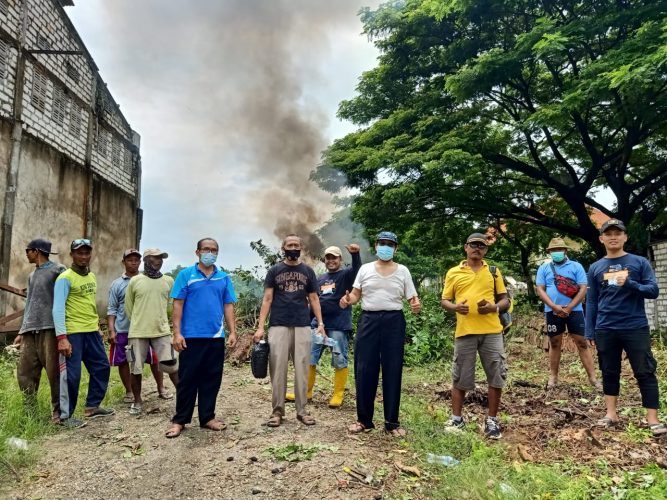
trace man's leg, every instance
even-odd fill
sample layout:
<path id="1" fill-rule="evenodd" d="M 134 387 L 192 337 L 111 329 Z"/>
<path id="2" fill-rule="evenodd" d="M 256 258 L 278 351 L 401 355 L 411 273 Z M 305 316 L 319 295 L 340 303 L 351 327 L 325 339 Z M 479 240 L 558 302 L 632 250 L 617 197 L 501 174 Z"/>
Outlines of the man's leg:
<path id="1" fill-rule="evenodd" d="M 452 415 L 453 419 L 460 420 L 462 417 L 462 409 L 466 391 L 475 389 L 475 366 L 477 354 L 477 335 L 466 335 L 455 339 L 454 357 L 452 365 Z"/>
<path id="2" fill-rule="evenodd" d="M 355 344 L 355 375 L 357 418 L 359 423 L 368 429 L 373 427 L 374 406 L 379 378 L 380 366 L 381 313 L 371 312 L 362 312 L 359 322 Z"/>
<path id="3" fill-rule="evenodd" d="M 642 398 L 642 406 L 647 409 L 647 420 L 649 425 L 655 424 L 659 423 L 657 412 L 659 405 L 659 391 L 657 379 L 655 374 L 657 366 L 657 363 L 651 351 L 651 342 L 649 328 L 636 330 L 626 331 L 621 333 L 623 344 L 631 366 L 639 387 Z"/>
<path id="4" fill-rule="evenodd" d="M 602 377 L 604 397 L 606 406 L 606 418 L 614 422 L 619 420 L 617 413 L 617 401 L 620 390 L 620 383 L 622 352 L 622 344 L 616 331 L 610 330 L 595 332 L 595 341 L 598 353 L 598 359 Z"/>
<path id="5" fill-rule="evenodd" d="M 38 351 L 38 344 L 37 334 L 31 333 L 25 333 L 22 337 L 19 359 L 17 370 L 17 378 L 19 387 L 24 394 L 26 403 L 33 406 L 36 402 L 36 396 L 39 386 L 41 375 L 42 364 L 40 361 Z"/>
<path id="6" fill-rule="evenodd" d="M 279 414 L 281 417 L 285 415 L 285 397 L 287 381 L 288 362 L 290 351 L 290 338 L 293 334 L 288 327 L 278 326 L 271 326 L 268 332 L 268 341 L 270 346 L 269 355 L 269 370 L 272 387 L 272 414 Z"/>
<path id="7" fill-rule="evenodd" d="M 504 350 L 504 340 L 502 334 L 488 334 L 486 335 L 480 335 L 479 350 L 480 359 L 486 375 L 489 387 L 488 392 L 489 405 L 488 410 L 488 416 L 493 418 L 497 417 L 501 397 L 502 389 L 505 385 L 507 374 L 507 367 L 506 356 Z"/>
<path id="8" fill-rule="evenodd" d="M 391 431 L 400 427 L 399 417 L 404 353 L 405 333 L 406 323 L 402 311 L 382 313 L 382 328 L 383 332 L 380 339 L 380 358 L 382 374 L 383 400 L 385 423 L 385 430 Z"/>
<path id="9" fill-rule="evenodd" d="M 331 364 L 335 371 L 334 380 L 334 387 L 333 394 L 329 402 L 329 407 L 334 408 L 339 408 L 342 404 L 348 376 L 348 352 L 349 336 L 348 332 L 339 330 L 331 330 L 327 332 L 330 337 L 338 343 L 337 352 L 332 352 Z"/>
<path id="10" fill-rule="evenodd" d="M 294 327 L 294 333 L 292 337 L 295 385 L 295 398 L 297 415 L 302 417 L 308 414 L 306 407 L 308 397 L 309 373 L 311 369 L 310 361 L 311 353 L 311 337 L 310 326 L 304 327 Z"/>
<path id="11" fill-rule="evenodd" d="M 199 384 L 199 367 L 204 349 L 202 349 L 198 339 L 187 339 L 187 348 L 179 353 L 179 364 L 176 400 L 176 411 L 171 421 L 175 424 L 183 426 L 191 422 L 197 396 L 197 391 Z"/>
<path id="12" fill-rule="evenodd" d="M 101 335 L 97 332 L 91 332 L 83 334 L 83 347 L 82 360 L 89 374 L 89 379 L 88 392 L 86 402 L 86 409 L 94 409 L 99 407 L 106 394 L 110 373 L 110 366 L 105 351 Z"/>
<path id="13" fill-rule="evenodd" d="M 308 377 L 307 399 L 311 400 L 313 396 L 313 393 L 316 376 L 316 366 L 318 365 L 324 346 L 321 344 L 317 344 L 311 341 L 310 365 Z M 294 402 L 296 397 L 294 393 L 287 393 L 285 397 L 286 401 Z"/>
<path id="14" fill-rule="evenodd" d="M 117 365 L 118 369 L 119 376 L 124 387 L 125 388 L 126 396 L 130 396 L 133 398 L 130 376 L 130 370 L 128 362 L 127 362 Z"/>
<path id="15" fill-rule="evenodd" d="M 558 382 L 559 368 L 561 358 L 562 350 L 563 333 L 565 332 L 565 319 L 557 316 L 551 311 L 545 313 L 545 317 L 547 325 L 547 335 L 549 339 L 549 355 L 550 375 L 547 384 L 548 389 L 556 386 Z"/>
<path id="16" fill-rule="evenodd" d="M 143 402 L 141 392 L 142 388 L 143 366 L 144 362 L 147 358 L 150 348 L 150 339 L 142 338 L 131 338 L 128 340 L 129 352 L 129 362 L 131 386 L 134 402 L 130 409 L 130 414 L 137 414 L 141 412 Z"/>
<path id="17" fill-rule="evenodd" d="M 590 384 L 594 386 L 597 390 L 602 390 L 602 385 L 597 379 L 592 355 L 592 351 L 584 337 L 585 327 L 585 318 L 582 311 L 573 311 L 566 320 L 567 328 L 578 350 L 581 361 L 587 373 Z"/>
<path id="18" fill-rule="evenodd" d="M 198 400 L 198 405 L 199 425 L 202 427 L 208 427 L 214 424 L 212 422 L 215 418 L 215 410 L 217 397 L 221 386 L 222 381 L 225 349 L 225 338 L 219 338 L 217 339 L 198 339 L 202 345 L 202 356 L 199 371 Z"/>
<path id="19" fill-rule="evenodd" d="M 72 417 L 77 404 L 81 373 L 82 354 L 84 341 L 83 334 L 71 334 L 66 336 L 72 347 L 72 353 L 68 358 L 59 353 L 59 366 L 60 382 L 59 386 L 60 400 L 61 420 L 65 420 Z"/>
<path id="20" fill-rule="evenodd" d="M 50 387 L 52 414 L 52 419 L 55 423 L 59 420 L 60 414 L 59 389 L 59 375 L 58 358 L 57 343 L 55 337 L 55 331 L 52 329 L 40 331 L 38 342 L 38 350 L 41 362 L 45 368 Z"/>

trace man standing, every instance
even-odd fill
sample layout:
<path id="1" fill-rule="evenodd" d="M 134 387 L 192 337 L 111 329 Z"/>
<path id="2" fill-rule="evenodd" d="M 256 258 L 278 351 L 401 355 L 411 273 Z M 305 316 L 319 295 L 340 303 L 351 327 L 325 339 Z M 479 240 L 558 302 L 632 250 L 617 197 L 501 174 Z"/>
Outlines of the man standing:
<path id="1" fill-rule="evenodd" d="M 294 362 L 295 396 L 297 419 L 306 425 L 315 425 L 315 419 L 306 411 L 307 395 L 307 378 L 311 348 L 310 317 L 309 305 L 318 323 L 317 332 L 326 336 L 317 291 L 317 281 L 313 269 L 300 262 L 302 242 L 300 237 L 294 234 L 285 236 L 282 245 L 285 259 L 268 270 L 264 284 L 265 290 L 259 318 L 259 326 L 254 336 L 255 342 L 259 342 L 265 335 L 264 324 L 270 311 L 268 341 L 270 346 L 269 357 L 269 367 L 272 386 L 272 413 L 267 423 L 268 427 L 279 427 L 285 414 L 285 397 L 289 357 Z"/>
<path id="2" fill-rule="evenodd" d="M 584 336 L 585 330 L 585 322 L 582 304 L 587 288 L 587 280 L 585 271 L 582 265 L 568 258 L 567 252 L 569 248 L 561 238 L 553 238 L 546 249 L 552 260 L 545 262 L 538 268 L 536 279 L 537 291 L 540 298 L 545 304 L 544 308 L 550 347 L 549 352 L 550 376 L 546 387 L 552 388 L 557 385 L 563 337 L 566 328 L 577 347 L 581 361 L 587 373 L 590 384 L 598 390 L 602 390 L 602 385 L 596 378 L 592 355 Z"/>
<path id="3" fill-rule="evenodd" d="M 50 386 L 52 411 L 52 421 L 58 424 L 60 420 L 58 355 L 52 312 L 54 285 L 57 278 L 66 268 L 62 265 L 49 260 L 49 254 L 57 254 L 51 251 L 51 242 L 43 239 L 35 239 L 28 244 L 25 251 L 29 263 L 34 264 L 35 268 L 28 278 L 28 292 L 22 325 L 14 344 L 20 346 L 20 354 L 17 372 L 18 384 L 30 402 L 34 403 L 41 378 L 42 369 L 45 369 Z"/>
<path id="4" fill-rule="evenodd" d="M 393 261 L 398 245 L 398 238 L 393 232 L 383 231 L 377 235 L 375 245 L 377 260 L 361 266 L 353 285 L 353 290 L 340 299 L 339 304 L 342 309 L 361 301 L 362 313 L 358 321 L 355 348 L 355 373 L 357 421 L 347 429 L 352 433 L 358 433 L 373 428 L 374 407 L 380 371 L 382 372 L 382 388 L 385 423 L 385 431 L 396 437 L 403 437 L 407 433 L 400 425 L 399 418 L 406 323 L 403 312 L 403 301 L 408 300 L 412 313 L 420 313 L 421 305 L 408 268 Z"/>
<path id="5" fill-rule="evenodd" d="M 652 434 L 657 437 L 667 433 L 667 426 L 658 420 L 659 392 L 657 379 L 655 374 L 657 366 L 651 350 L 651 341 L 644 299 L 657 299 L 659 292 L 657 282 L 650 264 L 645 258 L 625 252 L 624 246 L 628 238 L 624 223 L 617 219 L 610 219 L 601 226 L 599 238 L 606 250 L 606 256 L 592 264 L 588 273 L 588 284 L 585 337 L 593 345 L 597 346 L 599 363 L 602 374 L 603 388 L 607 414 L 598 422 L 598 426 L 607 428 L 618 426 L 617 402 L 620 388 L 622 354 L 624 350 L 640 389 L 643 407 L 647 409 L 647 420 Z"/>
<path id="6" fill-rule="evenodd" d="M 130 377 L 130 370 L 127 359 L 126 348 L 128 344 L 128 335 L 130 322 L 125 311 L 125 294 L 131 278 L 139 274 L 139 268 L 141 261 L 141 253 L 135 249 L 127 249 L 123 254 L 122 263 L 126 271 L 121 276 L 112 282 L 109 292 L 107 315 L 107 320 L 110 348 L 109 359 L 111 366 L 117 366 L 120 377 L 126 392 L 124 402 L 132 404 L 135 400 L 132 391 Z M 172 399 L 173 395 L 164 388 L 163 381 L 163 374 L 158 368 L 157 361 L 154 362 L 152 350 L 149 350 L 145 360 L 149 364 L 158 389 L 158 394 L 161 399 Z"/>
<path id="7" fill-rule="evenodd" d="M 355 278 L 361 266 L 361 259 L 359 253 L 359 244 L 350 244 L 345 247 L 352 256 L 352 266 L 342 269 L 342 253 L 339 247 L 333 246 L 327 248 L 324 255 L 327 272 L 318 277 L 318 293 L 323 319 L 326 326 L 325 330 L 328 337 L 336 341 L 338 348 L 336 353 L 332 352 L 331 364 L 335 370 L 333 395 L 329 402 L 329 408 L 341 407 L 348 375 L 348 349 L 349 339 L 352 333 L 352 308 L 341 309 L 339 303 L 341 298 L 352 289 Z M 316 374 L 316 367 L 325 348 L 324 344 L 313 343 L 311 349 L 311 357 L 308 377 L 307 398 L 312 400 Z M 286 395 L 287 401 L 294 401 L 295 395 L 291 393 Z"/>
<path id="8" fill-rule="evenodd" d="M 107 391 L 110 372 L 110 367 L 99 330 L 99 318 L 96 306 L 96 278 L 89 268 L 92 252 L 92 242 L 88 239 L 75 239 L 70 245 L 72 261 L 72 266 L 59 275 L 56 281 L 54 291 L 53 319 L 55 325 L 58 351 L 60 355 L 60 401 L 61 423 L 69 427 L 81 427 L 84 423 L 72 417 L 77 403 L 81 374 L 81 362 L 85 365 L 89 375 L 89 383 L 84 416 L 88 418 L 106 417 L 114 413 L 114 409 L 104 409 L 100 405 Z"/>
<path id="9" fill-rule="evenodd" d="M 493 273 L 483 259 L 488 250 L 487 237 L 480 233 L 473 233 L 467 238 L 464 248 L 467 258 L 447 272 L 442 295 L 442 307 L 448 311 L 456 313 L 456 323 L 454 361 L 452 367 L 452 417 L 447 427 L 460 430 L 465 425 L 462 416 L 462 407 L 466 392 L 475 389 L 475 365 L 478 351 L 487 379 L 488 385 L 488 415 L 485 420 L 484 435 L 492 439 L 502 438 L 501 427 L 497 417 L 502 392 L 506 379 L 507 367 L 502 333 L 503 329 L 498 313 L 508 309 L 510 304 L 504 283 L 499 270 Z"/>
<path id="10" fill-rule="evenodd" d="M 141 392 L 144 359 L 153 351 L 160 366 L 173 365 L 177 362 L 171 340 L 171 334 L 167 312 L 172 288 L 174 284 L 173 277 L 161 274 L 162 262 L 169 255 L 156 248 L 144 250 L 144 272 L 131 278 L 126 293 L 125 307 L 130 324 L 128 338 L 128 348 L 131 376 L 131 385 L 134 401 L 129 410 L 130 415 L 141 415 L 143 407 Z M 170 371 L 169 375 L 174 385 L 178 385 L 178 374 Z M 158 389 L 162 388 L 160 383 Z"/>
<path id="11" fill-rule="evenodd" d="M 200 260 L 195 264 L 181 271 L 177 277 L 171 293 L 174 302 L 172 319 L 173 325 L 173 347 L 180 353 L 176 402 L 176 412 L 165 435 L 170 439 L 179 436 L 186 424 L 190 423 L 197 398 L 200 427 L 215 431 L 222 431 L 227 425 L 215 418 L 215 406 L 222 379 L 225 349 L 224 321 L 229 329 L 229 347 L 236 345 L 236 329 L 234 307 L 236 300 L 233 284 L 229 275 L 215 266 L 219 250 L 218 242 L 211 238 L 203 238 L 197 244 L 196 254 Z"/>

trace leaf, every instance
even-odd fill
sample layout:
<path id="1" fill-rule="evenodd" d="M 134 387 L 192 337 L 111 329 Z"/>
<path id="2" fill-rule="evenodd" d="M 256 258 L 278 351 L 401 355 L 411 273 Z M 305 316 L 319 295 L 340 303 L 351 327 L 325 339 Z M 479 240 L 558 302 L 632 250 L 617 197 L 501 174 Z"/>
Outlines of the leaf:
<path id="1" fill-rule="evenodd" d="M 524 444 L 518 444 L 517 446 L 517 450 L 519 454 L 519 455 L 524 461 L 529 462 L 534 462 L 534 458 L 527 448 Z"/>
<path id="2" fill-rule="evenodd" d="M 422 476 L 420 471 L 417 467 L 404 465 L 402 462 L 398 461 L 394 463 L 395 467 L 400 471 L 414 476 L 418 477 Z"/>

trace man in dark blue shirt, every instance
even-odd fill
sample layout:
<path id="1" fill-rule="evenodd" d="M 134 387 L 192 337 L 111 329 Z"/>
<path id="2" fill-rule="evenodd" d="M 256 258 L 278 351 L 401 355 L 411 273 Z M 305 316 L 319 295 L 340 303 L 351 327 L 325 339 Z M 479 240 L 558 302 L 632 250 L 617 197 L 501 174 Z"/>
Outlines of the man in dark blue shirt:
<path id="1" fill-rule="evenodd" d="M 647 421 L 654 436 L 659 436 L 667 433 L 667 426 L 658 420 L 659 393 L 656 375 L 656 361 L 652 354 L 649 327 L 644 306 L 644 299 L 657 299 L 659 291 L 654 273 L 646 258 L 624 252 L 624 245 L 628 239 L 624 223 L 617 219 L 610 219 L 603 224 L 600 230 L 600 240 L 606 248 L 606 256 L 592 264 L 588 273 L 588 282 L 585 336 L 591 344 L 597 346 L 599 363 L 602 374 L 607 415 L 598 422 L 599 426 L 608 428 L 618 425 L 617 404 L 620 387 L 622 352 L 626 353 L 641 393 L 643 406 L 647 409 Z"/>
<path id="2" fill-rule="evenodd" d="M 349 338 L 352 332 L 352 308 L 340 309 L 339 302 L 347 291 L 351 291 L 357 272 L 361 266 L 360 249 L 358 244 L 349 244 L 345 246 L 352 258 L 352 266 L 342 268 L 342 253 L 339 247 L 333 246 L 327 248 L 324 255 L 327 272 L 318 277 L 318 294 L 327 336 L 337 342 L 337 348 L 332 349 L 332 366 L 335 370 L 333 395 L 329 402 L 329 408 L 341 407 L 348 375 L 348 352 Z M 312 400 L 316 374 L 316 367 L 325 348 L 324 344 L 312 342 L 307 391 L 307 398 Z M 292 393 L 288 393 L 285 399 L 293 402 L 296 396 Z"/>

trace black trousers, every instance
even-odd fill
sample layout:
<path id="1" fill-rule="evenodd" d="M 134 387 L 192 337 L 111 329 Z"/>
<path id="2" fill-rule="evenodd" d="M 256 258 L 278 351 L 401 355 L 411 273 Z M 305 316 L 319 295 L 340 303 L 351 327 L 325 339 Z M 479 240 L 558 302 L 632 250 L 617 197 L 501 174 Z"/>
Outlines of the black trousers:
<path id="1" fill-rule="evenodd" d="M 659 408 L 659 392 L 657 379 L 655 374 L 657 366 L 656 361 L 652 354 L 649 327 L 635 330 L 607 330 L 595 332 L 595 340 L 598 353 L 599 366 L 602 373 L 604 395 L 618 396 L 620 391 L 620 382 L 622 353 L 625 351 L 638 384 L 642 398 L 642 405 L 646 408 L 655 409 Z"/>
<path id="2" fill-rule="evenodd" d="M 406 323 L 402 311 L 363 311 L 359 320 L 355 345 L 355 376 L 357 417 L 359 422 L 367 428 L 373 428 L 374 405 L 377 391 L 380 369 L 382 370 L 382 383 L 385 426 L 386 431 L 399 428 L 399 415 Z"/>
<path id="3" fill-rule="evenodd" d="M 187 348 L 179 354 L 179 376 L 176 399 L 176 413 L 172 419 L 173 423 L 185 425 L 191 422 L 195 404 L 198 397 L 198 406 L 199 424 L 202 426 L 215 418 L 215 409 L 217 396 L 221 385 L 222 379 L 225 349 L 225 338 L 212 339 L 204 338 L 186 338 Z"/>

